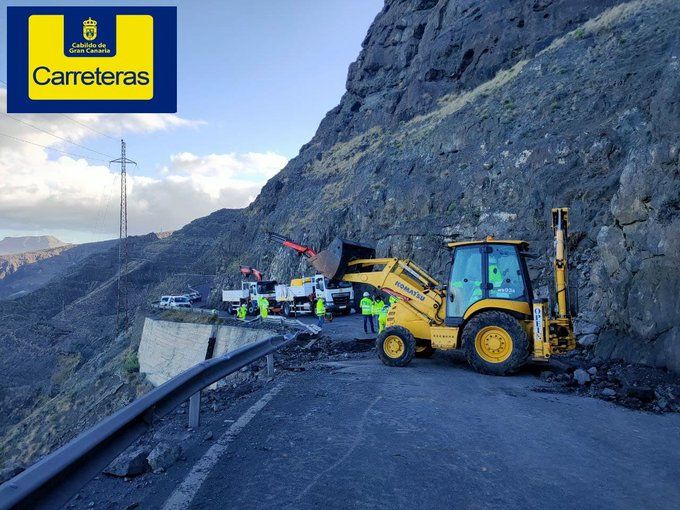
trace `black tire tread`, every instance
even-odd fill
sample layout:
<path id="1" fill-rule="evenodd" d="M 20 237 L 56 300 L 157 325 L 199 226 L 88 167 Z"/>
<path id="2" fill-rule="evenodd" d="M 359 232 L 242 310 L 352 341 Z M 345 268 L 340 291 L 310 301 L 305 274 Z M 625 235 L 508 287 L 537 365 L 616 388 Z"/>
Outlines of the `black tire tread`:
<path id="1" fill-rule="evenodd" d="M 462 341 L 468 363 L 478 372 L 491 375 L 507 375 L 518 371 L 527 361 L 530 355 L 529 346 L 529 338 L 517 319 L 510 315 L 501 311 L 492 310 L 480 313 L 472 318 L 464 327 Z M 475 338 L 478 331 L 487 326 L 499 326 L 506 330 L 511 336 L 513 343 L 513 350 L 509 358 L 501 363 L 489 363 L 478 355 L 475 348 Z"/>
<path id="2" fill-rule="evenodd" d="M 399 367 L 403 367 L 409 364 L 415 355 L 416 342 L 415 339 L 409 330 L 401 326 L 391 326 L 382 331 L 376 339 L 376 350 L 379 358 L 385 365 Z M 383 342 L 388 335 L 397 335 L 404 341 L 405 347 L 405 352 L 403 356 L 397 359 L 391 358 L 384 353 L 383 346 Z"/>

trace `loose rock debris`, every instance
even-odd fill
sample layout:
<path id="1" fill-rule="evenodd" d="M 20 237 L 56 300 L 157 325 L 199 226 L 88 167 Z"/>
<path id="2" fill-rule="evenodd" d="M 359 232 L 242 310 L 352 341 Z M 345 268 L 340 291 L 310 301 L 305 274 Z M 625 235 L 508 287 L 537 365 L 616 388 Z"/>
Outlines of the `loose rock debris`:
<path id="1" fill-rule="evenodd" d="M 534 391 L 571 393 L 602 399 L 632 409 L 658 413 L 680 412 L 680 378 L 664 369 L 609 360 L 605 361 L 592 355 L 586 348 L 559 358 L 561 364 L 567 365 L 563 371 L 542 371 L 539 379 L 551 385 L 537 387 Z"/>

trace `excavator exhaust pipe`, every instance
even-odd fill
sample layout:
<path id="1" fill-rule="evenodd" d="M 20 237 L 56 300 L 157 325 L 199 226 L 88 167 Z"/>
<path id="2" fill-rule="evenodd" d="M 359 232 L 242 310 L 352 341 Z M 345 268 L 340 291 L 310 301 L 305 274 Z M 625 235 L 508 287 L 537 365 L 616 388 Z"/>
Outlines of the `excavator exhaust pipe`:
<path id="1" fill-rule="evenodd" d="M 375 248 L 366 245 L 345 240 L 336 237 L 327 248 L 316 255 L 310 258 L 310 262 L 319 273 L 330 279 L 341 279 L 347 271 L 349 262 L 360 259 L 370 259 L 375 258 Z"/>

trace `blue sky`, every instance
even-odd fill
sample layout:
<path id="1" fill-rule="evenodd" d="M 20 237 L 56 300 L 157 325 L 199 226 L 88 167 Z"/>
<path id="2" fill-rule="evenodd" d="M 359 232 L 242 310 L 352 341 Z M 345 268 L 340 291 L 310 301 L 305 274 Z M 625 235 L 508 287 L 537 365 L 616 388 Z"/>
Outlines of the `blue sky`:
<path id="1" fill-rule="evenodd" d="M 181 162 L 202 161 L 201 173 L 206 174 L 205 165 L 211 166 L 213 177 L 223 159 L 201 159 L 210 155 L 234 155 L 239 166 L 262 160 L 240 157 L 248 153 L 269 154 L 290 158 L 311 138 L 324 114 L 336 105 L 344 91 L 348 65 L 356 59 L 368 27 L 383 5 L 383 0 L 255 0 L 246 2 L 226 0 L 194 0 L 175 2 L 157 2 L 161 5 L 178 5 L 178 116 L 184 120 L 201 122 L 153 128 L 133 128 L 124 132 L 130 157 L 140 163 L 137 175 L 159 180 L 174 172 L 177 161 L 171 155 L 188 154 Z M 59 232 L 74 241 L 85 241 L 91 237 L 84 222 L 72 225 L 41 224 L 32 217 L 23 228 L 19 213 L 14 214 L 6 226 L 0 221 L 0 236 Z M 91 133 L 73 134 L 73 140 L 107 154 L 114 154 L 119 150 L 116 142 L 108 138 L 95 136 Z M 149 1 L 105 1 L 101 2 L 40 0 L 8 3 L 14 5 L 147 5 Z M 32 116 L 29 121 L 55 131 L 70 129 L 47 116 Z M 6 42 L 3 36 L 0 54 L 0 80 L 6 81 Z M 97 129 L 108 129 L 108 125 L 118 122 L 115 115 L 96 119 Z M 270 167 L 280 160 L 272 157 L 267 170 L 247 177 L 255 181 L 262 180 L 262 175 L 272 176 Z M 179 218 L 170 225 L 145 225 L 136 233 L 143 233 L 144 228 L 178 228 Z M 0 32 L 6 33 L 6 13 L 4 6 L 0 11 Z M 68 144 L 57 144 L 55 139 L 54 147 L 83 154 Z M 97 237 L 107 237 L 111 227 L 107 226 Z M 56 154 L 48 151 L 47 160 L 56 159 Z M 17 124 L 6 117 L 4 126 Z M 230 198 L 215 199 L 218 206 Z M 0 220 L 3 213 L 0 193 Z"/>

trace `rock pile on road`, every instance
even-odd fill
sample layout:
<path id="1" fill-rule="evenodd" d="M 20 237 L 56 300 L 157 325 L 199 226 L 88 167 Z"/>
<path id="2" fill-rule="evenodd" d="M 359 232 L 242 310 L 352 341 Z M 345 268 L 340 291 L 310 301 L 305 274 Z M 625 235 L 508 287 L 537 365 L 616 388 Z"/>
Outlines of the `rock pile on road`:
<path id="1" fill-rule="evenodd" d="M 581 350 L 560 359 L 567 366 L 563 372 L 546 371 L 542 372 L 540 378 L 544 381 L 557 385 L 559 391 L 575 392 L 581 395 L 599 398 L 633 409 L 660 413 L 671 412 L 680 412 L 680 378 L 672 373 L 662 369 L 616 361 L 606 361 L 592 356 L 589 350 Z"/>

